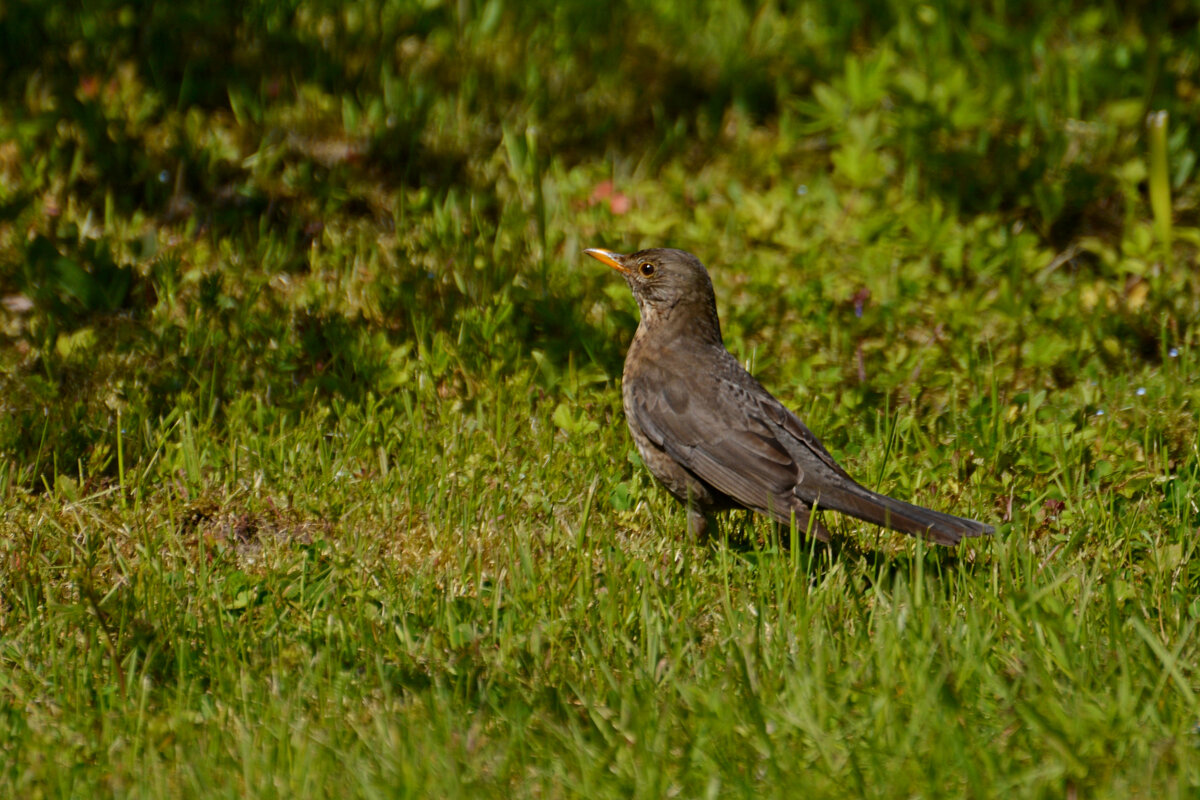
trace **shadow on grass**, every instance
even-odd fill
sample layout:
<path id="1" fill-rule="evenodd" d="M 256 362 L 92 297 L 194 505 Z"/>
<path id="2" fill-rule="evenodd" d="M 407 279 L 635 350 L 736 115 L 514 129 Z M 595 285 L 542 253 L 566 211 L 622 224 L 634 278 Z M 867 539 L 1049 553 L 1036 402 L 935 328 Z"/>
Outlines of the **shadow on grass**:
<path id="1" fill-rule="evenodd" d="M 919 572 L 929 575 L 941 575 L 954 572 L 973 574 L 981 569 L 991 569 L 989 557 L 964 557 L 963 547 L 948 547 L 926 544 L 924 550 L 892 552 L 882 548 L 865 546 L 855 538 L 834 533 L 830 542 L 823 542 L 800 534 L 794 538 L 802 568 L 812 575 L 822 575 L 838 563 L 850 567 L 850 573 L 864 579 L 867 586 L 889 586 L 899 577 L 911 578 Z M 712 547 L 724 547 L 752 563 L 785 557 L 794 549 L 792 532 L 781 526 L 767 525 L 768 535 L 762 536 L 761 521 L 755 513 L 746 511 L 730 514 L 723 520 L 721 533 L 710 542 Z M 885 536 L 909 538 L 904 534 L 878 528 L 877 546 Z"/>

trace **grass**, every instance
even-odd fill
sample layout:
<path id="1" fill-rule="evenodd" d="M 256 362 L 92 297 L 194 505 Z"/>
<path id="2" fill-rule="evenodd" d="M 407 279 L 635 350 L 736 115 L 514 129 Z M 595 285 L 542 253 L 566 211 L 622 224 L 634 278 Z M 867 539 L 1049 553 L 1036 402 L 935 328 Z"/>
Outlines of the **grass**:
<path id="1" fill-rule="evenodd" d="M 0 88 L 0 793 L 9 796 L 536 796 L 1193 797 L 1200 784 L 1200 559 L 1196 555 L 1200 362 L 1194 63 L 1200 55 L 1194 20 L 1165 6 L 1135 14 L 1062 2 L 1017 5 L 869 3 L 843 9 L 730 4 L 491 3 L 183 4 L 140 14 L 106 1 L 66 14 L 43 4 L 12 4 L 1 32 L 10 63 Z M 618 376 L 637 313 L 625 285 L 579 252 L 669 244 L 695 251 L 712 269 L 727 344 L 867 484 L 907 499 L 998 524 L 996 537 L 948 551 L 834 516 L 835 546 L 781 545 L 761 520 L 731 514 L 716 542 L 689 541 L 682 510 L 646 476 L 624 427 Z"/>

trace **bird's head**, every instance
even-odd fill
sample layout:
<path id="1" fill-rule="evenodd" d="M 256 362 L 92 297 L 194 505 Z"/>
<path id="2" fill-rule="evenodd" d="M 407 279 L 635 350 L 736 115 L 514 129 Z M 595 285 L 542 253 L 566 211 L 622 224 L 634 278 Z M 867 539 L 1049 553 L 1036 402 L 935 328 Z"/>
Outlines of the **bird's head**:
<path id="1" fill-rule="evenodd" d="M 644 328 L 652 328 L 671 323 L 681 325 L 696 326 L 696 335 L 714 335 L 720 342 L 720 333 L 712 282 L 704 266 L 695 256 L 682 250 L 660 248 L 643 250 L 625 255 L 603 249 L 593 248 L 584 252 L 622 273 L 638 304 Z"/>

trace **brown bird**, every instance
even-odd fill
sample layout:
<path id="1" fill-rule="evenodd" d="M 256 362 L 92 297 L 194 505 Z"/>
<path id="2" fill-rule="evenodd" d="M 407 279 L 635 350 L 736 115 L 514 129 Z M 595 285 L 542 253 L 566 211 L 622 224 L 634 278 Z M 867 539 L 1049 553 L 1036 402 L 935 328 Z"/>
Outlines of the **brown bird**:
<path id="1" fill-rule="evenodd" d="M 624 255 L 601 249 L 583 251 L 621 272 L 633 293 L 642 317 L 626 357 L 622 383 L 623 403 L 630 432 L 646 466 L 673 496 L 687 505 L 689 528 L 698 537 L 705 533 L 715 511 L 745 507 L 765 515 L 828 542 L 830 535 L 811 510 L 830 509 L 946 546 L 994 532 L 990 525 L 920 507 L 874 492 L 858 484 L 839 466 L 810 430 L 739 364 L 723 345 L 712 282 L 702 263 L 690 253 L 673 249 L 650 249 Z"/>

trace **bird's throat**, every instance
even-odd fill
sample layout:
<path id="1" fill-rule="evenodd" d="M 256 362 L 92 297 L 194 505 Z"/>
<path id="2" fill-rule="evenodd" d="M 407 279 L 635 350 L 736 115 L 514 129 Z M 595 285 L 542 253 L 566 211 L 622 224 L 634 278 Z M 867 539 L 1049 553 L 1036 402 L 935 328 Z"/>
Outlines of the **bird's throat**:
<path id="1" fill-rule="evenodd" d="M 640 303 L 641 319 L 636 338 L 652 336 L 659 341 L 690 341 L 699 344 L 723 344 L 718 316 L 712 300 L 693 302 L 681 300 L 673 304 Z"/>

